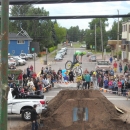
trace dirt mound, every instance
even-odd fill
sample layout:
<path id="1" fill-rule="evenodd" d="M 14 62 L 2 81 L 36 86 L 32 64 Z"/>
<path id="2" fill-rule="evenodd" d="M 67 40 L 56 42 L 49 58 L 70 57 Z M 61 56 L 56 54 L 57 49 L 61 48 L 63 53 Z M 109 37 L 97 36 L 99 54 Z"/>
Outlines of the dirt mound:
<path id="1" fill-rule="evenodd" d="M 43 114 L 44 119 L 43 117 L 44 126 L 41 130 L 81 130 L 108 130 L 123 130 L 121 129 L 127 130 L 127 127 L 130 128 L 130 125 L 126 124 L 124 125 L 122 121 L 118 119 L 119 115 L 115 109 L 114 105 L 105 98 L 99 91 L 93 90 L 61 90 L 63 91 L 59 92 L 57 96 L 49 102 L 48 106 L 48 110 L 44 113 Z"/>

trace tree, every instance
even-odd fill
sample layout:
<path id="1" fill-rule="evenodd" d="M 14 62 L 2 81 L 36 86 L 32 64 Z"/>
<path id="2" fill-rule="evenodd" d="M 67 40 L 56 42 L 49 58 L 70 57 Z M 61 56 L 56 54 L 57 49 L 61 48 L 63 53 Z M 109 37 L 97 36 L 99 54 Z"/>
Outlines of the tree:
<path id="1" fill-rule="evenodd" d="M 66 31 L 67 33 L 66 28 L 62 27 L 57 23 L 55 23 L 54 26 L 55 31 L 57 40 L 58 44 L 59 43 L 63 42 L 66 38 Z"/>
<path id="2" fill-rule="evenodd" d="M 101 30 L 100 23 L 100 19 L 98 18 L 96 18 L 92 20 L 89 24 L 89 29 L 85 30 L 85 36 L 86 42 L 88 46 L 95 46 L 95 23 L 96 25 L 96 36 L 97 46 L 97 50 L 101 50 L 102 46 L 101 48 L 101 32 L 100 28 Z M 108 19 L 107 18 L 103 18 L 102 20 L 101 18 L 102 26 L 103 38 L 104 44 L 104 48 L 107 44 L 107 39 L 108 41 L 107 33 L 105 28 L 106 28 L 107 25 L 108 27 L 108 22 L 107 24 Z"/>
<path id="3" fill-rule="evenodd" d="M 111 40 L 117 40 L 118 30 L 118 22 L 114 21 L 112 26 L 112 30 L 111 28 L 107 33 L 108 35 L 108 39 Z M 119 21 L 119 39 L 121 39 L 121 35 L 120 35 L 122 31 L 122 21 Z"/>

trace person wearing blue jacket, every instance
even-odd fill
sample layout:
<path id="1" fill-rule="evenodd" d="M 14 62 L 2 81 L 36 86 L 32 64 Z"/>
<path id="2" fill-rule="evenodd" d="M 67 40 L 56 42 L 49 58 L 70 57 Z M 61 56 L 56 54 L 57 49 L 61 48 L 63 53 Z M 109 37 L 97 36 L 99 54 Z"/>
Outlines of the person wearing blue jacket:
<path id="1" fill-rule="evenodd" d="M 107 90 L 108 86 L 108 80 L 109 79 L 105 78 L 104 83 L 104 88 L 106 88 Z"/>
<path id="2" fill-rule="evenodd" d="M 87 72 L 85 76 L 84 77 L 86 83 L 85 84 L 85 89 L 88 87 L 89 90 L 91 80 L 90 76 L 91 75 Z"/>

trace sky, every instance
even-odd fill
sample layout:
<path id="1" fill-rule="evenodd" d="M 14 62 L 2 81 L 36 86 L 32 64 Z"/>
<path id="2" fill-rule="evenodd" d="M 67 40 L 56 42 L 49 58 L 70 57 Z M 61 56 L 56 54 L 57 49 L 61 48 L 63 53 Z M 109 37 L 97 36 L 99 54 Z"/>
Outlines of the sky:
<path id="1" fill-rule="evenodd" d="M 118 14 L 117 10 L 119 10 L 119 14 L 128 14 L 130 11 L 130 1 L 120 1 L 118 2 L 102 2 L 84 3 L 75 3 L 57 4 L 44 4 L 33 5 L 36 7 L 45 7 L 43 8 L 51 14 L 48 15 L 53 16 L 58 16 L 75 15 L 116 15 Z M 65 27 L 69 29 L 72 26 L 76 26 L 78 25 L 80 29 L 87 29 L 89 24 L 89 21 L 90 23 L 92 19 L 72 19 L 66 20 L 62 19 L 64 20 L 57 20 L 60 26 Z M 119 19 L 115 18 L 110 18 L 112 19 L 108 19 L 109 26 L 105 29 L 107 30 L 111 29 L 113 21 L 115 20 L 116 21 Z"/>

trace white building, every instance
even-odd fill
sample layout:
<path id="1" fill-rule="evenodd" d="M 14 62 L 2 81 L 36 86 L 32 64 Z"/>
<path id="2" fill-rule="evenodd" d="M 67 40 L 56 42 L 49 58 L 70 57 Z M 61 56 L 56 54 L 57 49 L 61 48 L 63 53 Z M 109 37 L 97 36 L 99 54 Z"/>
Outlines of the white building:
<path id="1" fill-rule="evenodd" d="M 123 22 L 122 25 L 122 60 L 126 59 L 130 60 L 130 21 L 126 22 Z"/>

